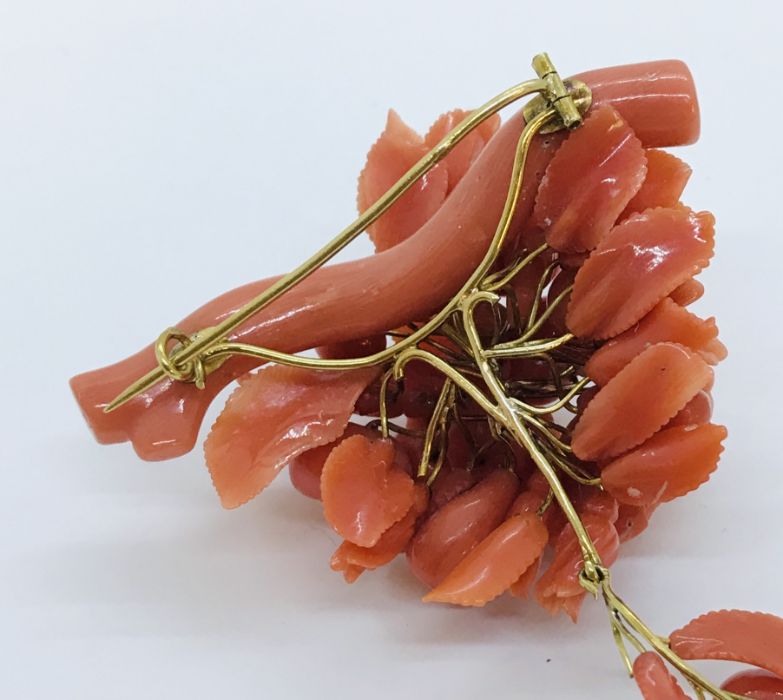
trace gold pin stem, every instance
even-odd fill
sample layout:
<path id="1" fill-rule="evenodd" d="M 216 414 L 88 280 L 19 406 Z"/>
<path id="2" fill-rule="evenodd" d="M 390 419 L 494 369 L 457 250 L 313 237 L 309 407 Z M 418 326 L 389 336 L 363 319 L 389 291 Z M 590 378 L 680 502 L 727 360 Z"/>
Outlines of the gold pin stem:
<path id="1" fill-rule="evenodd" d="M 234 325 L 233 316 L 212 329 L 211 333 L 199 337 L 176 354 L 173 360 L 177 364 L 192 361 L 198 343 L 214 344 L 212 348 L 207 348 L 201 353 L 204 361 L 214 361 L 229 355 L 241 355 L 285 365 L 318 369 L 353 369 L 381 364 L 422 340 L 440 326 L 456 308 L 463 296 L 476 286 L 497 259 L 508 231 L 519 196 L 519 188 L 524 172 L 526 156 L 533 138 L 543 124 L 547 122 L 556 112 L 552 109 L 538 114 L 526 125 L 518 142 L 509 190 L 503 213 L 489 248 L 483 260 L 453 299 L 424 325 L 405 339 L 382 351 L 362 358 L 327 360 L 290 354 L 247 344 L 218 341 L 225 334 L 222 327 L 230 325 L 232 329 L 254 314 L 258 308 Z M 167 375 L 159 365 L 118 395 L 103 411 L 109 413 L 163 379 Z M 301 274 L 300 280 L 313 272 Z"/>
<path id="2" fill-rule="evenodd" d="M 541 79 L 523 82 L 501 93 L 464 119 L 427 154 L 414 165 L 401 179 L 364 213 L 320 250 L 291 272 L 280 279 L 236 312 L 214 327 L 196 334 L 190 343 L 179 348 L 171 359 L 173 365 L 181 367 L 199 357 L 240 354 L 283 363 L 304 366 L 331 368 L 366 366 L 380 363 L 392 357 L 394 349 L 363 358 L 364 362 L 341 365 L 339 360 L 302 363 L 292 360 L 294 356 L 273 351 L 257 352 L 261 349 L 249 345 L 220 342 L 240 325 L 292 288 L 336 255 L 375 221 L 417 181 L 449 153 L 457 144 L 486 119 L 519 99 L 537 92 L 544 92 L 547 88 Z M 168 374 L 159 365 L 119 394 L 104 410 L 110 412 L 162 380 Z M 405 345 L 411 345 L 429 333 L 432 327 L 426 327 L 412 335 Z M 533 120 L 541 124 L 551 118 L 555 111 L 550 109 Z M 470 281 L 471 285 L 476 276 L 475 272 Z M 217 351 L 208 354 L 210 347 Z M 484 268 L 483 263 L 480 269 L 483 276 Z M 525 153 L 530 142 L 525 143 Z"/>
<path id="3" fill-rule="evenodd" d="M 503 211 L 487 252 L 481 262 L 455 296 L 425 324 L 401 341 L 380 352 L 362 358 L 327 360 L 297 356 L 251 345 L 236 343 L 222 343 L 206 354 L 210 359 L 225 354 L 240 354 L 288 365 L 326 369 L 350 369 L 375 365 L 385 362 L 396 354 L 426 338 L 446 320 L 458 306 L 461 299 L 475 289 L 480 281 L 496 261 L 504 244 L 518 202 L 527 154 L 531 143 L 541 126 L 555 114 L 553 109 L 537 115 L 523 130 L 517 145 L 508 192 Z"/>
<path id="4" fill-rule="evenodd" d="M 540 79 L 526 81 L 504 91 L 465 118 L 373 205 L 331 241 L 302 264 L 216 326 L 199 331 L 178 347 L 154 369 L 128 387 L 104 408 L 105 413 L 114 410 L 168 376 L 178 381 L 195 381 L 201 388 L 206 374 L 229 355 L 238 354 L 289 365 L 328 369 L 344 369 L 381 364 L 425 337 L 443 322 L 456 307 L 461 297 L 475 286 L 486 274 L 499 253 L 518 199 L 526 154 L 533 136 L 546 125 L 548 131 L 578 125 L 591 100 L 590 89 L 577 81 L 563 83 L 546 53 L 533 58 L 533 65 Z M 525 110 L 526 126 L 518 143 L 508 197 L 490 249 L 482 262 L 452 301 L 426 325 L 397 345 L 370 356 L 353 360 L 321 360 L 297 356 L 224 340 L 239 326 L 326 263 L 372 224 L 420 178 L 439 162 L 464 138 L 483 121 L 512 103 L 534 93 L 540 93 L 533 110 Z M 157 343 L 164 348 L 169 338 L 176 337 L 176 330 L 172 329 L 162 335 Z"/>
<path id="5" fill-rule="evenodd" d="M 226 336 L 259 311 L 299 283 L 316 269 L 325 264 L 370 226 L 414 184 L 448 154 L 456 145 L 485 120 L 511 103 L 525 96 L 545 89 L 541 80 L 525 81 L 505 91 L 469 115 L 413 166 L 379 199 L 365 212 L 316 253 L 225 320 L 213 328 L 211 332 L 200 337 L 182 351 L 180 359 L 184 362 L 196 356 L 219 339 Z"/>

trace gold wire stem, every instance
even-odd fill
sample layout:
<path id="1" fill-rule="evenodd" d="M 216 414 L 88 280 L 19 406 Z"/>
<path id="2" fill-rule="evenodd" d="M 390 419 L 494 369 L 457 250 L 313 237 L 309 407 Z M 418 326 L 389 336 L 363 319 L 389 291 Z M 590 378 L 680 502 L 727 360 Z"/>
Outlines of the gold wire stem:
<path id="1" fill-rule="evenodd" d="M 554 469 L 522 421 L 523 414 L 518 411 L 504 391 L 502 383 L 496 374 L 488 358 L 484 356 L 480 338 L 473 315 L 475 307 L 480 303 L 497 303 L 498 296 L 489 292 L 476 291 L 461 304 L 463 326 L 485 383 L 497 404 L 496 408 L 502 417 L 501 423 L 527 451 L 548 482 L 558 503 L 575 533 L 585 560 L 585 570 L 592 574 L 602 567 L 601 559 L 595 547 Z"/>
<path id="2" fill-rule="evenodd" d="M 454 368 L 440 358 L 428 352 L 414 347 L 406 350 L 397 359 L 394 366 L 395 379 L 403 376 L 404 368 L 409 361 L 416 359 L 426 362 L 452 381 L 455 385 L 473 400 L 489 417 L 501 422 L 503 418 L 501 413 L 481 391 L 481 390 Z"/>
<path id="3" fill-rule="evenodd" d="M 473 453 L 468 467 L 468 471 L 475 469 L 477 465 L 487 452 L 499 445 L 503 445 L 505 453 L 503 467 L 512 471 L 515 461 L 515 456 L 507 438 L 493 428 L 494 424 L 490 421 L 489 423 L 492 439 L 484 443 Z"/>
<path id="4" fill-rule="evenodd" d="M 387 403 L 388 385 L 393 373 L 390 369 L 385 372 L 380 383 L 379 394 L 379 417 L 382 435 L 385 439 L 389 437 L 389 432 L 388 409 Z"/>
<path id="5" fill-rule="evenodd" d="M 168 376 L 180 381 L 185 367 L 191 373 L 200 374 L 196 357 L 204 360 L 225 355 L 238 354 L 290 365 L 338 369 L 348 367 L 361 367 L 379 364 L 393 357 L 399 348 L 389 348 L 346 365 L 338 360 L 322 360 L 303 363 L 296 356 L 237 343 L 221 342 L 243 323 L 306 278 L 336 255 L 375 221 L 417 181 L 449 153 L 460 141 L 485 120 L 513 102 L 534 93 L 542 93 L 556 105 L 537 113 L 527 123 L 518 142 L 509 192 L 503 214 L 491 246 L 482 262 L 454 299 L 424 327 L 401 343 L 405 348 L 415 344 L 441 323 L 456 306 L 460 298 L 484 276 L 496 259 L 506 235 L 519 193 L 518 186 L 528 148 L 533 135 L 546 123 L 561 115 L 566 126 L 572 129 L 582 117 L 567 93 L 562 94 L 553 78 L 557 75 L 547 57 L 537 57 L 534 61 L 537 72 L 548 66 L 544 79 L 529 80 L 506 90 L 469 115 L 411 168 L 377 201 L 363 214 L 316 253 L 216 326 L 192 335 L 190 343 L 184 343 L 171 355 L 169 364 L 176 372 L 169 375 L 161 364 L 124 390 L 104 408 L 104 412 L 111 412 Z M 579 119 L 574 121 L 574 109 Z"/>
<path id="6" fill-rule="evenodd" d="M 548 385 L 536 380 L 513 380 L 506 382 L 505 386 L 511 391 L 518 389 L 536 395 L 536 397 L 540 397 L 542 393 L 553 394 L 558 397 L 562 396 L 565 389 L 563 379 L 573 374 L 569 388 L 579 381 L 576 377 L 575 373 L 576 369 L 575 365 L 570 365 L 564 369 L 558 369 L 557 365 L 555 361 L 548 352 L 537 352 L 529 354 L 527 359 L 540 359 L 546 362 L 549 366 L 552 384 Z M 491 357 L 494 355 L 487 350 L 487 356 Z"/>
<path id="7" fill-rule="evenodd" d="M 538 434 L 545 438 L 558 453 L 567 456 L 573 452 L 571 447 L 555 436 L 553 434 L 552 429 L 561 430 L 565 430 L 560 426 L 546 424 L 534 416 L 526 412 L 516 399 L 509 397 L 508 402 L 511 407 L 519 418 L 536 430 Z"/>
<path id="8" fill-rule="evenodd" d="M 556 390 L 559 395 L 563 395 L 563 379 L 555 362 L 550 353 L 545 351 L 535 354 L 531 354 L 530 359 L 543 359 L 547 364 L 550 371 L 550 376 L 554 384 Z"/>
<path id="9" fill-rule="evenodd" d="M 548 249 L 548 244 L 542 244 L 541 246 L 512 264 L 507 268 L 487 276 L 481 284 L 480 289 L 484 291 L 496 292 L 507 285 L 527 266 Z"/>
<path id="10" fill-rule="evenodd" d="M 537 333 L 541 327 L 551 316 L 557 308 L 570 294 L 573 288 L 573 284 L 561 292 L 546 309 L 525 332 L 520 339 L 523 342 Z"/>
<path id="11" fill-rule="evenodd" d="M 619 614 L 612 615 L 610 612 L 610 624 L 617 648 L 626 666 L 629 677 L 633 677 L 633 665 L 625 642 L 629 642 L 639 654 L 646 652 L 646 648 L 627 627 Z"/>
<path id="12" fill-rule="evenodd" d="M 525 328 L 526 333 L 531 329 L 538 315 L 538 311 L 541 303 L 543 292 L 547 285 L 551 283 L 550 276 L 554 270 L 558 268 L 560 264 L 559 261 L 554 261 L 546 267 L 538 282 L 535 292 Z"/>
<path id="13" fill-rule="evenodd" d="M 422 431 L 414 430 L 398 424 L 392 421 L 386 421 L 387 431 L 386 435 L 383 435 L 381 419 L 379 418 L 369 421 L 366 425 L 367 427 L 380 429 L 383 437 L 388 437 L 391 432 L 417 438 L 423 438 L 424 432 Z"/>
<path id="14" fill-rule="evenodd" d="M 697 696 L 697 700 L 706 700 L 706 696 L 703 690 L 692 681 L 688 679 L 688 683 Z"/>
<path id="15" fill-rule="evenodd" d="M 444 358 L 453 363 L 459 365 L 467 365 L 471 363 L 468 357 L 458 355 L 453 348 L 448 347 L 439 342 L 434 340 L 430 337 L 426 341 L 421 343 L 421 346 L 425 347 L 425 349 L 430 348 L 436 350 L 444 356 Z"/>
<path id="16" fill-rule="evenodd" d="M 541 449 L 552 462 L 571 479 L 576 482 L 583 485 L 593 487 L 601 487 L 601 481 L 600 477 L 593 477 L 583 472 L 577 467 L 561 456 L 544 444 L 540 444 Z"/>
<path id="17" fill-rule="evenodd" d="M 472 451 L 475 451 L 476 447 L 476 443 L 473 435 L 465 424 L 465 420 L 461 412 L 459 403 L 457 401 L 452 412 L 452 417 L 455 423 L 460 429 L 463 435 Z"/>
<path id="18" fill-rule="evenodd" d="M 430 473 L 426 480 L 426 486 L 431 487 L 439 474 L 445 462 L 448 445 L 448 434 L 447 430 L 446 413 L 444 415 L 441 422 L 439 436 L 439 451 L 434 464 L 431 467 Z"/>
<path id="19" fill-rule="evenodd" d="M 585 377 L 575 384 L 569 390 L 564 396 L 554 403 L 547 406 L 540 407 L 529 404 L 518 399 L 515 399 L 517 406 L 534 415 L 550 415 L 561 409 L 591 381 L 589 378 Z"/>
<path id="20" fill-rule="evenodd" d="M 623 635 L 616 620 L 612 619 L 610 621 L 610 625 L 614 640 L 619 653 L 628 673 L 629 677 L 633 677 L 633 662 L 631 659 L 626 646 Z"/>
<path id="21" fill-rule="evenodd" d="M 516 291 L 513 286 L 510 284 L 503 287 L 497 291 L 505 297 L 505 320 L 502 334 L 505 336 L 513 330 L 520 327 L 521 323 L 521 312 Z"/>
<path id="22" fill-rule="evenodd" d="M 571 341 L 574 337 L 570 332 L 554 339 L 539 341 L 531 341 L 524 339 L 517 339 L 506 343 L 498 344 L 485 350 L 485 356 L 495 358 L 510 358 L 531 356 L 552 351 L 561 347 Z"/>
<path id="23" fill-rule="evenodd" d="M 470 356 L 470 349 L 466 338 L 463 337 L 459 329 L 454 326 L 448 319 L 441 327 L 441 333 L 457 345 L 466 356 Z"/>
<path id="24" fill-rule="evenodd" d="M 624 638 L 628 640 L 639 654 L 646 652 L 646 648 L 642 642 L 638 639 L 633 631 L 628 628 L 623 619 L 618 613 L 614 618 L 617 623 Z"/>
<path id="25" fill-rule="evenodd" d="M 550 488 L 545 498 L 542 503 L 537 510 L 536 513 L 539 517 L 543 517 L 543 516 L 554 501 L 554 491 Z"/>
<path id="26" fill-rule="evenodd" d="M 346 370 L 377 365 L 397 356 L 407 349 L 414 346 L 440 327 L 443 323 L 457 308 L 464 297 L 475 288 L 497 259 L 507 235 L 513 214 L 516 208 L 528 150 L 533 138 L 544 124 L 556 114 L 553 108 L 539 114 L 525 126 L 517 143 L 509 188 L 502 215 L 485 256 L 457 294 L 436 314 L 425 324 L 405 339 L 377 353 L 362 358 L 326 360 L 281 352 L 248 344 L 232 342 L 218 342 L 200 353 L 202 360 L 213 362 L 231 355 L 241 355 L 279 364 L 314 369 Z M 124 391 L 104 409 L 105 413 L 111 411 L 156 383 L 166 375 L 159 366 Z M 195 341 L 182 349 L 178 361 L 186 362 L 186 354 L 195 346 Z"/>
<path id="27" fill-rule="evenodd" d="M 450 379 L 446 378 L 440 392 L 431 417 L 426 429 L 425 434 L 423 447 L 417 474 L 418 477 L 423 478 L 427 473 L 430 464 L 430 460 L 434 441 L 438 430 L 442 430 L 444 421 L 453 403 L 454 395 L 453 389 L 454 385 Z"/>

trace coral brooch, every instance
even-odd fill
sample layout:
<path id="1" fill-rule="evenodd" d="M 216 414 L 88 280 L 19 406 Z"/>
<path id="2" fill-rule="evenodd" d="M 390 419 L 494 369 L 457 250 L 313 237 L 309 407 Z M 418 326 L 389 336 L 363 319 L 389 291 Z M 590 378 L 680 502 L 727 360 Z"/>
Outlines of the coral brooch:
<path id="1" fill-rule="evenodd" d="M 618 652 L 647 700 L 687 697 L 680 683 L 699 698 L 783 698 L 783 620 L 760 612 L 710 612 L 667 636 L 656 633 L 613 591 L 609 569 L 622 550 L 622 543 L 644 532 L 661 504 L 686 495 L 709 479 L 719 461 L 727 429 L 711 422 L 714 368 L 726 355 L 714 318 L 700 318 L 687 307 L 705 291 L 697 278 L 714 253 L 714 218 L 680 202 L 692 170 L 666 149 L 694 142 L 700 127 L 692 75 L 681 61 L 665 61 L 595 70 L 564 81 L 543 53 L 532 61 L 537 77 L 508 89 L 476 111 L 448 111 L 421 137 L 391 111 L 384 131 L 371 149 L 358 183 L 359 218 L 295 271 L 237 288 L 202 306 L 146 349 L 114 365 L 74 377 L 72 389 L 99 442 L 131 442 L 142 459 L 167 459 L 191 450 L 208 403 L 230 382 L 239 381 L 204 444 L 206 462 L 223 506 L 235 508 L 255 497 L 286 467 L 297 490 L 322 502 L 325 521 L 343 540 L 331 557 L 331 568 L 350 582 L 404 554 L 426 602 L 479 607 L 506 593 L 576 620 L 588 594 L 604 602 Z M 688 664 L 693 659 L 735 660 L 764 670 L 740 673 L 719 688 Z M 369 232 L 376 254 L 331 267 L 328 260 L 363 232 Z M 527 95 L 533 99 L 501 125 L 498 111 Z"/>

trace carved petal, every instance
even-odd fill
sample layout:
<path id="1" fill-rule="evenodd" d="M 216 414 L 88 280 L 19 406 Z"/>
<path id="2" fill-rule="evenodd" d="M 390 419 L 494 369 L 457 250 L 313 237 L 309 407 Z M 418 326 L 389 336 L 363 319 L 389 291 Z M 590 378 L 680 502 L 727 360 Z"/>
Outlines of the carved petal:
<path id="1" fill-rule="evenodd" d="M 714 235 L 714 218 L 707 212 L 695 213 L 685 207 L 650 209 L 632 216 L 613 228 L 593 252 L 577 274 L 567 316 L 568 327 L 576 335 L 584 338 L 605 339 L 614 337 L 642 319 L 657 303 L 684 282 L 706 267 L 713 253 Z"/>
<path id="2" fill-rule="evenodd" d="M 212 428 L 204 446 L 206 461 L 214 484 L 225 508 L 238 507 L 260 493 L 289 461 L 302 452 L 333 441 L 342 434 L 350 418 L 357 398 L 378 372 L 374 368 L 334 372 L 270 365 L 240 380 L 239 386 L 231 395 Z"/>
<path id="3" fill-rule="evenodd" d="M 649 651 L 638 656 L 634 662 L 633 671 L 634 678 L 645 700 L 687 700 L 689 696 L 685 694 L 675 678 L 671 675 L 662 659 L 655 652 Z"/>
<path id="4" fill-rule="evenodd" d="M 600 390 L 585 408 L 577 423 L 573 433 L 572 445 L 575 455 L 585 461 L 605 460 L 621 454 L 639 445 L 660 429 L 712 380 L 713 372 L 699 355 L 682 346 L 669 343 L 660 343 L 650 347 L 635 358 Z"/>
<path id="5" fill-rule="evenodd" d="M 538 560 L 548 540 L 548 531 L 538 516 L 533 513 L 511 516 L 491 533 L 470 552 L 439 585 L 423 598 L 424 602 L 440 602 L 466 606 L 481 607 L 501 594 Z"/>
<path id="6" fill-rule="evenodd" d="M 637 448 L 613 461 L 602 470 L 601 477 L 604 488 L 620 502 L 635 506 L 647 506 L 672 500 L 694 490 L 709 479 L 710 474 L 714 471 L 723 448 L 721 443 L 728 433 L 723 426 L 711 424 L 670 427 L 662 430 Z"/>
<path id="7" fill-rule="evenodd" d="M 593 110 L 580 128 L 569 135 L 552 160 L 548 167 L 537 196 L 532 222 L 546 233 L 546 240 L 552 248 L 565 252 L 592 250 L 610 230 L 627 204 L 640 188 L 646 172 L 645 152 L 632 130 L 612 107 L 604 106 Z"/>
<path id="8" fill-rule="evenodd" d="M 708 659 L 736 661 L 750 664 L 783 676 L 783 619 L 770 614 L 737 610 L 723 610 L 710 612 L 695 619 L 682 628 L 672 633 L 670 643 L 672 650 L 684 659 Z"/>
<path id="9" fill-rule="evenodd" d="M 325 463 L 321 477 L 321 491 L 325 519 L 343 538 L 362 547 L 373 547 L 390 527 L 403 518 L 413 505 L 415 494 L 414 483 L 399 461 L 409 462 L 403 451 L 397 448 L 391 439 L 373 439 L 361 434 L 344 439 L 331 452 Z"/>

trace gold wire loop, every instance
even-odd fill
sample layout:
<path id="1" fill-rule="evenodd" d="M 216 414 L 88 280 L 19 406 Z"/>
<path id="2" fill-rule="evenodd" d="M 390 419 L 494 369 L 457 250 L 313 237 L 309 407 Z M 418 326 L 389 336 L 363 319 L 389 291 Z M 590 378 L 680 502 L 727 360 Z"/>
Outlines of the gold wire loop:
<path id="1" fill-rule="evenodd" d="M 608 568 L 601 564 L 595 562 L 590 559 L 586 559 L 583 567 L 579 574 L 579 579 L 580 585 L 588 591 L 592 596 L 597 597 L 603 585 L 609 585 L 610 579 L 610 573 Z"/>
<path id="2" fill-rule="evenodd" d="M 175 328 L 170 327 L 159 336 L 154 346 L 155 356 L 159 366 L 166 376 L 176 381 L 193 383 L 200 389 L 204 389 L 207 372 L 202 358 L 197 356 L 180 364 L 177 363 L 177 354 L 190 345 L 193 341 L 191 337 Z M 169 352 L 168 345 L 175 340 L 178 344 Z"/>

